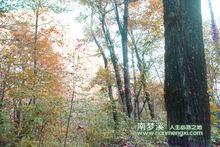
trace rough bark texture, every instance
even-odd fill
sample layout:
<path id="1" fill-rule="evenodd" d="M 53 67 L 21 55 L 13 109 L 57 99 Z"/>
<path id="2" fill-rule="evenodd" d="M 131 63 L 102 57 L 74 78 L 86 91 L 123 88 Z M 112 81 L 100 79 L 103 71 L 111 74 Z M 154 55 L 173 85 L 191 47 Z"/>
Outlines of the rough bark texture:
<path id="1" fill-rule="evenodd" d="M 186 136 L 182 137 L 174 136 L 173 137 L 169 136 L 168 138 L 170 146 L 186 146 L 193 147 L 197 146 L 204 147 L 210 147 L 210 117 L 209 100 L 207 92 L 206 69 L 203 40 L 202 30 L 201 9 L 201 4 L 200 0 L 163 0 L 164 8 L 165 43 L 165 98 L 167 113 L 168 125 L 179 125 L 184 124 L 203 125 L 203 136 Z"/>

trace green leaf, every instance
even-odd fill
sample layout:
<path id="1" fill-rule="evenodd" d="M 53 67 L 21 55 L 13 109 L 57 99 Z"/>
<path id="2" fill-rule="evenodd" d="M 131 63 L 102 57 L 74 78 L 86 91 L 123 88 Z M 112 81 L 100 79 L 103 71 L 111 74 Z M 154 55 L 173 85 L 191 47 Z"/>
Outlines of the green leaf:
<path id="1" fill-rule="evenodd" d="M 40 117 L 36 117 L 34 121 L 36 123 L 39 125 L 43 125 L 44 120 L 42 120 L 44 119 Z"/>

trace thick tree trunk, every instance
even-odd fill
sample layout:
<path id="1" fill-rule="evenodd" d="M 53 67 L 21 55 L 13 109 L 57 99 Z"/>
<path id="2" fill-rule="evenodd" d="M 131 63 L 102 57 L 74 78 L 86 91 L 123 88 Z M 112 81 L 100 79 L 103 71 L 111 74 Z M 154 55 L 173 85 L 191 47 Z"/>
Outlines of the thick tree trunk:
<path id="1" fill-rule="evenodd" d="M 164 86 L 165 94 L 165 99 L 167 114 L 168 126 L 173 125 L 203 125 L 203 136 L 186 136 L 182 137 L 176 136 L 168 136 L 170 146 L 188 146 L 192 147 L 197 146 L 206 147 L 210 147 L 210 119 L 209 98 L 207 92 L 206 69 L 202 31 L 201 8 L 201 4 L 200 0 L 163 0 L 164 8 L 165 41 L 165 88 Z"/>

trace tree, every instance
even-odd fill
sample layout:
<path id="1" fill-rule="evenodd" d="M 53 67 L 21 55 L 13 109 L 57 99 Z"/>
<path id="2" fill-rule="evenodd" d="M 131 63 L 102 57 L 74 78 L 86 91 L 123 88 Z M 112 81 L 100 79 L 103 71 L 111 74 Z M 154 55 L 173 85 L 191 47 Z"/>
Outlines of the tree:
<path id="1" fill-rule="evenodd" d="M 124 5 L 123 16 L 122 23 L 120 20 L 118 9 L 118 2 L 117 4 L 116 0 L 113 0 L 112 2 L 114 6 L 115 13 L 115 17 L 117 22 L 118 27 L 121 37 L 121 44 L 122 48 L 123 60 L 124 82 L 124 89 L 126 101 L 127 111 L 128 116 L 131 117 L 132 109 L 131 95 L 130 88 L 130 77 L 129 68 L 128 51 L 128 26 L 129 8 L 129 0 L 125 0 L 123 1 Z"/>
<path id="2" fill-rule="evenodd" d="M 69 132 L 70 124 L 72 113 L 73 107 L 73 103 L 75 96 L 75 86 L 76 88 L 75 84 L 76 78 L 75 80 L 76 76 L 75 78 L 76 74 L 75 76 L 77 70 L 75 69 L 79 68 L 76 66 L 80 66 L 76 63 L 74 62 L 78 62 L 79 56 L 77 57 L 74 56 L 74 53 L 72 56 L 72 76 L 71 74 L 72 78 L 72 82 L 71 80 L 72 88 L 71 98 L 70 107 L 69 114 L 67 119 L 67 123 L 65 135 L 64 142 L 64 147 L 68 146 L 67 145 L 68 134 Z M 77 58 L 77 61 L 75 61 L 76 59 L 74 58 Z"/>
<path id="3" fill-rule="evenodd" d="M 123 83 L 121 77 L 120 70 L 119 66 L 118 59 L 115 52 L 115 47 L 112 39 L 110 33 L 109 28 L 106 23 L 106 20 L 105 15 L 101 14 L 101 18 L 100 19 L 102 28 L 102 32 L 104 36 L 106 45 L 107 45 L 108 49 L 110 53 L 112 63 L 114 68 L 115 76 L 116 81 L 119 95 L 121 99 L 122 108 L 124 112 L 126 111 L 125 96 L 125 94 L 123 88 Z"/>
<path id="4" fill-rule="evenodd" d="M 149 79 L 150 71 L 155 63 L 157 62 L 153 53 L 159 46 L 160 42 L 162 38 L 162 1 L 152 0 L 146 0 L 142 1 L 138 1 L 131 3 L 130 7 L 129 24 L 129 28 L 128 33 L 130 38 L 129 43 L 130 47 L 134 53 L 137 61 L 136 65 L 139 71 L 139 75 L 137 75 L 140 82 L 135 82 L 137 80 L 134 73 L 134 87 L 134 92 L 136 96 L 134 106 L 134 117 L 137 111 L 140 116 L 146 104 L 147 108 L 148 106 L 150 116 L 153 120 L 155 117 L 155 109 L 153 101 L 156 100 L 150 96 L 154 93 L 149 93 L 147 86 Z M 139 97 L 144 99 L 142 108 L 138 111 L 141 100 L 139 103 Z M 135 83 L 139 85 L 137 89 Z"/>
<path id="5" fill-rule="evenodd" d="M 101 27 L 101 34 L 104 39 L 104 45 L 108 50 L 110 54 L 111 61 L 113 66 L 118 93 L 122 108 L 123 111 L 126 112 L 127 105 L 126 107 L 126 101 L 125 92 L 123 88 L 123 81 L 121 76 L 121 72 L 120 63 L 117 55 L 116 48 L 116 43 L 113 39 L 113 35 L 116 35 L 112 32 L 111 31 L 111 24 L 115 22 L 114 21 L 110 21 L 109 18 L 110 15 L 111 17 L 111 13 L 109 12 L 113 12 L 112 6 L 110 2 L 106 1 L 100 1 L 86 0 L 82 0 L 82 3 L 88 6 L 94 14 L 93 15 L 97 17 L 99 24 L 100 29 Z M 95 17 L 93 17 L 93 22 L 95 19 Z M 110 6 L 110 9 L 107 7 Z"/>
<path id="6" fill-rule="evenodd" d="M 149 107 L 151 118 L 155 118 L 153 106 L 152 99 L 147 91 L 147 81 L 150 73 L 150 69 L 155 61 L 154 57 L 152 55 L 153 49 L 158 47 L 158 41 L 161 41 L 162 31 L 162 11 L 161 9 L 163 4 L 159 1 L 134 1 L 127 3 L 112 0 L 113 1 L 104 1 L 82 0 L 81 2 L 89 8 L 91 12 L 94 16 L 92 21 L 96 21 L 101 23 L 97 23 L 95 27 L 93 27 L 95 37 L 97 38 L 104 50 L 104 53 L 106 53 L 105 48 L 109 51 L 111 62 L 113 66 L 116 84 L 118 91 L 119 97 L 121 100 L 121 104 L 124 112 L 127 112 L 128 116 L 130 115 L 130 110 L 132 110 L 131 103 L 131 99 L 135 98 L 137 102 L 139 97 L 145 99 L 140 101 L 140 105 L 143 101 L 142 111 L 145 107 Z M 130 73 L 129 60 L 127 60 L 131 55 L 131 50 L 135 50 L 135 57 L 138 62 L 134 65 L 134 69 L 138 67 L 139 71 L 137 75 L 137 81 L 135 85 L 133 82 L 133 77 L 130 77 Z M 134 106 L 134 117 L 136 117 L 136 113 L 139 108 L 139 104 L 137 103 Z M 130 87 L 126 90 L 134 92 L 136 96 L 132 95 L 128 92 L 126 92 L 125 87 L 126 85 Z M 134 87 L 137 83 L 138 87 L 134 91 Z M 124 80 L 122 79 L 121 74 L 123 71 L 124 77 L 123 75 Z M 128 70 L 126 70 L 125 66 L 129 66 Z M 90 32 L 87 36 L 91 36 Z M 121 48 L 121 52 L 117 51 Z M 139 85 L 139 77 L 141 82 Z M 149 12 L 145 13 L 146 9 Z M 129 10 L 129 20 L 128 17 L 128 12 Z M 117 25 L 118 29 L 115 28 Z M 135 16 L 139 16 L 138 18 Z M 121 59 L 118 57 L 122 57 Z M 126 96 L 125 94 L 129 94 Z"/>
<path id="7" fill-rule="evenodd" d="M 1 88 L 1 108 L 0 115 L 5 114 L 10 120 L 10 126 L 12 126 L 11 135 L 13 132 L 13 136 L 1 139 L 0 142 L 5 140 L 9 142 L 17 143 L 28 138 L 37 140 L 42 144 L 47 134 L 48 138 L 57 135 L 54 131 L 50 135 L 46 132 L 53 128 L 59 128 L 59 121 L 62 104 L 62 95 L 61 91 L 63 88 L 61 83 L 63 66 L 62 63 L 62 58 L 59 54 L 54 52 L 52 46 L 54 43 L 51 36 L 57 36 L 58 40 L 60 35 L 58 30 L 54 26 L 46 27 L 42 24 L 40 27 L 38 38 L 36 45 L 38 49 L 38 77 L 35 76 L 33 71 L 34 57 L 33 51 L 34 41 L 33 42 L 34 35 L 34 31 L 25 20 L 26 19 L 30 20 L 31 19 L 30 14 L 20 12 L 19 14 L 14 14 L 14 17 L 10 18 L 8 22 L 16 24 L 10 31 L 4 29 L 2 32 L 1 38 L 3 38 L 6 31 L 9 39 L 5 42 L 0 42 L 2 48 L 0 58 L 1 58 L 0 65 L 1 78 L 0 82 Z M 33 95 L 37 95 L 39 104 L 33 105 L 29 105 L 30 99 Z M 1 132 L 3 136 L 8 136 L 9 132 Z M 37 77 L 39 80 L 36 85 L 34 84 Z M 25 19 L 20 20 L 21 14 Z M 43 23 L 43 18 L 39 18 Z M 3 129 L 1 124 L 1 129 Z M 46 106 L 50 105 L 50 107 Z"/>
<path id="8" fill-rule="evenodd" d="M 210 13 L 211 17 L 211 24 L 212 34 L 212 38 L 215 44 L 218 45 L 220 44 L 218 44 L 219 42 L 218 43 L 219 39 L 219 31 L 217 26 L 216 23 L 214 16 L 214 14 L 212 6 L 211 0 L 208 0 L 209 4 Z"/>
<path id="9" fill-rule="evenodd" d="M 111 80 L 111 78 L 108 78 L 112 76 L 109 76 L 109 77 L 106 77 L 106 83 L 108 90 L 108 95 L 110 99 L 112 106 L 112 111 L 113 119 L 115 123 L 115 130 L 117 127 L 117 122 L 118 124 L 117 120 L 118 122 L 117 118 L 118 119 L 117 117 L 117 113 L 115 101 L 113 95 L 113 90 Z M 93 32 L 92 31 L 92 35 L 95 42 L 100 51 L 100 53 L 102 56 L 104 64 L 105 70 L 105 72 L 108 74 L 106 75 L 110 75 L 107 73 L 110 73 L 108 60 L 104 52 L 104 50 L 97 39 Z"/>
<path id="10" fill-rule="evenodd" d="M 212 6 L 211 0 L 208 0 L 209 4 L 210 13 L 211 19 L 211 34 L 214 47 L 214 50 L 212 52 L 212 58 L 216 59 L 215 61 L 217 66 L 216 70 L 216 72 L 218 68 L 219 70 L 220 57 L 219 59 L 220 55 L 220 42 L 219 33 L 219 29 L 216 23 L 214 16 L 214 14 Z M 213 90 L 213 92 L 218 90 L 217 89 L 217 88 L 215 90 L 215 86 L 217 87 L 219 81 L 219 76 L 217 75 L 215 75 L 212 79 L 213 82 L 211 84 L 213 85 L 210 85 Z M 217 71 L 216 73 L 218 73 Z"/>
<path id="11" fill-rule="evenodd" d="M 165 100 L 167 112 L 167 116 L 168 126 L 173 125 L 187 125 L 185 124 L 194 125 L 203 125 L 203 136 L 185 136 L 181 137 L 177 136 L 168 137 L 169 142 L 170 146 L 199 146 L 197 145 L 206 147 L 210 145 L 210 120 L 209 97 L 207 93 L 206 66 L 204 51 L 202 28 L 201 9 L 201 1 L 199 0 L 188 1 L 186 0 L 179 1 L 167 0 L 163 0 L 164 10 L 165 41 L 165 85 L 164 89 L 165 93 Z"/>

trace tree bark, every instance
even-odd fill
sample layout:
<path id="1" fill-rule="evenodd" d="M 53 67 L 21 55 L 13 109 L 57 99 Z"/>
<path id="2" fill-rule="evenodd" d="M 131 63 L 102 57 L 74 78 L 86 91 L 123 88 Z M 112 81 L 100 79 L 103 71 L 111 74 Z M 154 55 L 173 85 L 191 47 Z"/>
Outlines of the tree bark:
<path id="1" fill-rule="evenodd" d="M 220 55 L 220 45 L 219 30 L 216 24 L 215 17 L 214 19 L 214 14 L 212 6 L 211 0 L 208 0 L 209 4 L 209 7 L 211 19 L 211 25 L 212 35 L 212 39 L 214 43 L 214 57 L 217 59 L 219 59 Z M 214 76 L 214 77 L 211 82 L 212 82 L 211 84 L 211 88 L 215 90 L 216 91 L 218 90 L 217 87 L 214 86 L 218 85 L 218 76 Z M 218 67 L 219 67 L 220 62 L 219 62 L 220 60 L 216 60 Z"/>
<path id="2" fill-rule="evenodd" d="M 109 50 L 111 59 L 113 66 L 115 74 L 116 82 L 118 91 L 121 101 L 123 111 L 126 112 L 125 95 L 123 88 L 123 84 L 122 83 L 120 71 L 118 63 L 118 60 L 115 52 L 114 45 L 111 38 L 110 33 L 107 27 L 105 20 L 105 17 L 102 13 L 100 20 L 101 18 L 102 31 L 104 35 L 105 40 L 108 50 Z"/>
<path id="3" fill-rule="evenodd" d="M 1 82 L 0 97 L 0 110 L 3 106 L 4 100 L 6 94 L 7 86 L 7 77 L 10 71 L 10 66 L 9 66 L 6 72 L 6 74 L 2 77 L 0 77 L 4 80 Z"/>
<path id="4" fill-rule="evenodd" d="M 168 126 L 173 125 L 202 125 L 203 129 L 203 136 L 185 136 L 181 137 L 177 136 L 168 136 L 169 146 L 188 146 L 192 147 L 197 146 L 206 147 L 210 147 L 210 120 L 209 97 L 207 93 L 206 66 L 202 29 L 201 8 L 201 0 L 163 0 L 164 10 L 165 41 L 165 85 L 164 89 L 165 93 L 165 99 L 167 114 Z"/>
<path id="5" fill-rule="evenodd" d="M 65 147 L 67 146 L 67 142 L 69 130 L 71 120 L 73 107 L 73 104 L 75 96 L 75 71 L 76 71 L 74 59 L 75 61 L 75 59 L 73 55 L 72 59 L 73 57 L 73 62 L 72 60 L 73 66 L 72 64 L 73 69 L 72 82 L 73 86 L 72 87 L 72 92 L 70 106 L 69 114 L 68 116 L 66 129 L 64 141 L 64 147 Z"/>
<path id="6" fill-rule="evenodd" d="M 143 61 L 142 61 L 140 56 L 138 52 L 138 49 L 137 44 L 134 37 L 133 33 L 131 31 L 130 35 L 131 39 L 134 49 L 137 60 L 138 70 L 139 68 L 141 79 L 141 83 L 143 88 L 144 96 L 145 99 L 143 103 L 143 107 L 142 107 L 140 112 L 139 110 L 139 116 L 140 116 L 147 101 L 149 111 L 150 113 L 151 119 L 154 119 L 155 117 L 154 111 L 154 107 L 151 101 L 149 93 L 147 91 L 146 75 L 145 73 L 146 71 L 146 63 Z"/>
<path id="7" fill-rule="evenodd" d="M 118 122 L 116 106 L 115 101 L 113 97 L 113 91 L 111 81 L 110 82 L 108 78 L 106 81 L 106 83 L 108 90 L 108 95 L 110 99 L 112 108 L 112 111 L 113 119 L 115 123 L 115 129 L 117 129 L 117 126 Z M 95 42 L 100 51 L 101 54 L 104 62 L 105 70 L 107 70 L 109 73 L 108 60 L 105 54 L 103 49 L 97 39 L 93 33 L 92 31 L 92 35 Z"/>
<path id="8" fill-rule="evenodd" d="M 37 45 L 38 33 L 38 29 L 39 13 L 39 7 L 40 3 L 38 3 L 35 9 L 35 24 L 34 28 L 35 26 L 34 31 L 34 44 L 33 59 L 34 60 L 33 69 L 34 75 L 36 79 L 35 79 L 34 83 L 33 87 L 34 86 L 33 90 L 35 90 L 35 86 L 37 83 L 36 84 L 37 80 L 37 60 L 38 52 Z M 35 104 L 36 102 L 36 98 L 35 94 L 33 94 L 33 99 L 32 97 L 29 103 L 30 104 Z M 36 92 L 32 92 L 34 93 Z"/>
<path id="9" fill-rule="evenodd" d="M 137 80 L 135 68 L 134 55 L 134 50 L 132 50 L 132 62 L 133 74 L 134 84 L 133 88 L 134 86 L 133 92 L 134 90 L 134 98 L 135 96 L 134 103 L 134 112 L 133 110 L 134 114 L 134 119 L 137 119 L 137 117 L 139 121 L 140 119 L 140 114 L 139 116 L 140 112 L 140 108 L 139 95 L 137 91 Z"/>
<path id="10" fill-rule="evenodd" d="M 129 16 L 128 12 L 128 8 L 129 0 L 124 0 L 124 6 L 123 17 L 123 21 L 121 24 L 119 17 L 118 6 L 116 0 L 113 1 L 115 12 L 117 24 L 121 35 L 121 40 L 122 48 L 123 58 L 124 82 L 124 87 L 126 102 L 127 110 L 127 114 L 130 118 L 131 117 L 132 109 L 131 95 L 130 88 L 130 75 L 129 70 L 128 53 L 128 16 Z"/>
<path id="11" fill-rule="evenodd" d="M 212 6 L 211 0 L 208 0 L 209 4 L 209 8 L 211 17 L 211 26 L 212 34 L 212 38 L 215 44 L 218 44 L 219 40 L 219 31 L 217 26 L 216 23 L 214 16 L 214 14 Z"/>

